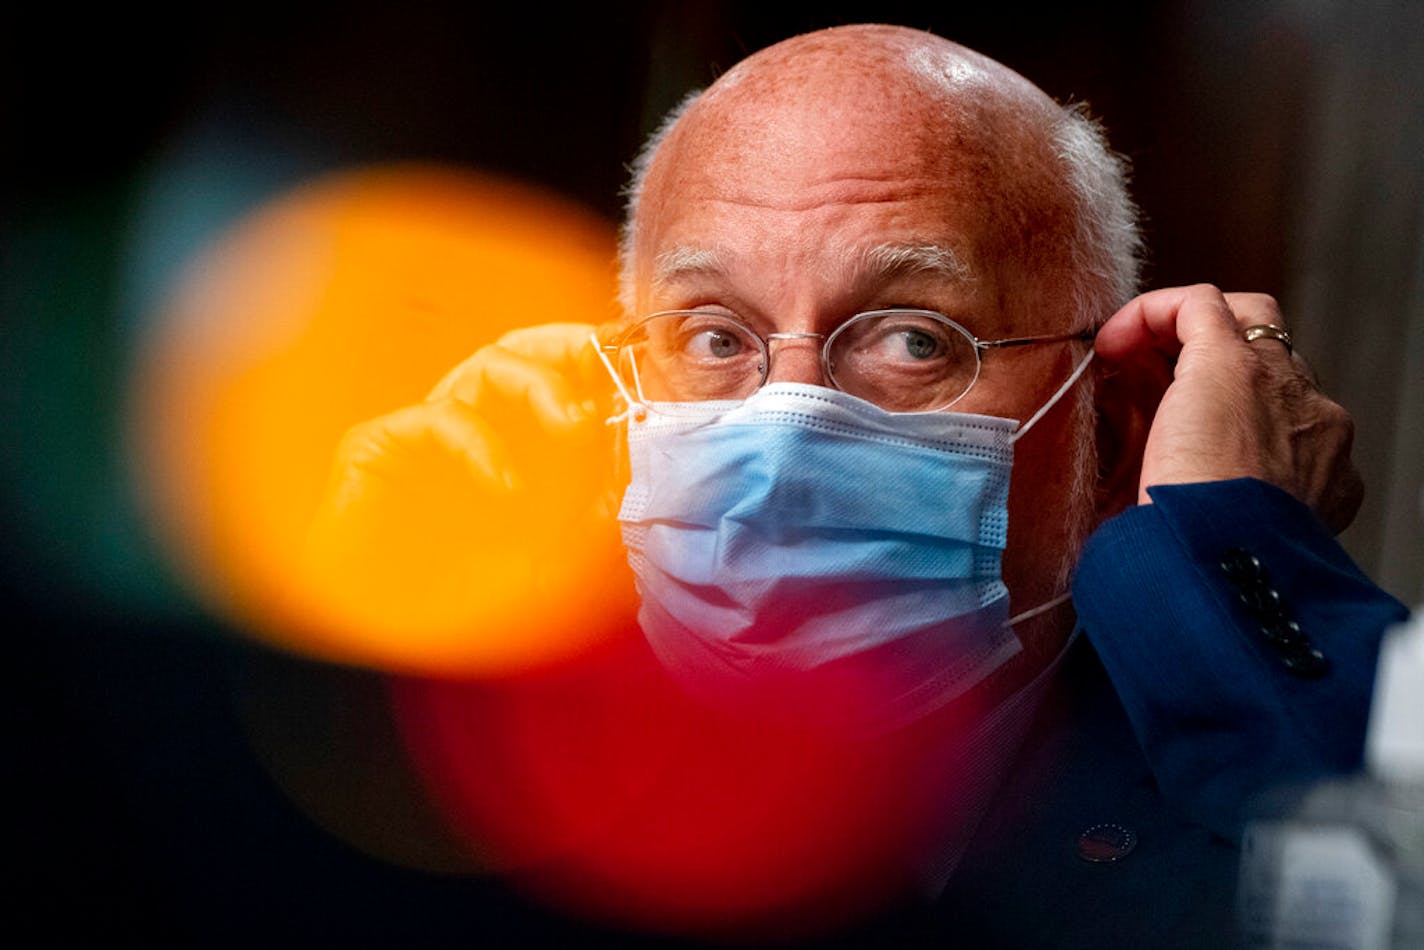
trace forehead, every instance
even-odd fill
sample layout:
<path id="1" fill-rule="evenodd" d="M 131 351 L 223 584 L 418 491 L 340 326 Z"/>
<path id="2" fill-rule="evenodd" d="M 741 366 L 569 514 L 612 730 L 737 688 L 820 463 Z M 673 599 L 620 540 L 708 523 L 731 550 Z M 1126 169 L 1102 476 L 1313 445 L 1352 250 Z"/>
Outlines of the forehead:
<path id="1" fill-rule="evenodd" d="M 988 277 L 1029 261 L 1050 269 L 1062 243 L 1063 198 L 1041 111 L 1025 108 L 970 64 L 948 77 L 911 61 L 868 64 L 821 57 L 743 76 L 732 74 L 712 89 L 669 135 L 652 162 L 638 210 L 636 252 L 640 280 L 649 280 L 655 260 L 682 249 L 715 251 L 724 259 L 750 255 L 791 268 L 825 264 L 829 257 L 851 258 L 882 245 L 937 246 L 952 250 L 977 275 Z"/>
<path id="2" fill-rule="evenodd" d="M 780 83 L 765 75 L 723 88 L 714 87 L 676 129 L 660 151 L 649 175 L 650 208 L 664 211 L 682 204 L 717 201 L 797 213 L 845 199 L 870 201 L 950 200 L 971 182 L 997 177 L 993 134 L 973 134 L 973 126 L 990 124 L 975 117 L 969 102 L 954 108 L 932 100 L 911 76 L 868 75 L 863 69 L 836 70 L 834 61 L 807 75 L 804 64 Z"/>

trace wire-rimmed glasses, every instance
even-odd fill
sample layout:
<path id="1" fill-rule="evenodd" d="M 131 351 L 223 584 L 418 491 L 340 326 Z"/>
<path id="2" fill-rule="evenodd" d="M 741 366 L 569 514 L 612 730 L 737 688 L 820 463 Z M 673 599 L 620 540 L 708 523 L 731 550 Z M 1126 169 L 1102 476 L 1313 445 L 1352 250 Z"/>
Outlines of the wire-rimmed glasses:
<path id="1" fill-rule="evenodd" d="M 655 313 L 637 321 L 600 348 L 609 355 L 623 385 L 645 404 L 745 399 L 768 381 L 772 341 L 821 338 L 821 363 L 825 378 L 836 388 L 894 412 L 923 412 L 947 409 L 966 395 L 979 378 L 983 350 L 1093 338 L 1092 331 L 982 341 L 944 314 L 922 309 L 896 308 L 859 312 L 828 335 L 808 332 L 759 334 L 731 315 L 718 311 L 678 310 Z"/>

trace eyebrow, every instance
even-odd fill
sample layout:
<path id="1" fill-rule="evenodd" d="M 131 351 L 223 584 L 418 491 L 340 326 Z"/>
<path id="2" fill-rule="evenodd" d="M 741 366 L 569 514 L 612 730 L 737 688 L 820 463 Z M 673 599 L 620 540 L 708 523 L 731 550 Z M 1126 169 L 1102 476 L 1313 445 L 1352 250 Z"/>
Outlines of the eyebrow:
<path id="1" fill-rule="evenodd" d="M 710 249 L 687 246 L 677 246 L 658 255 L 654 263 L 653 284 L 658 287 L 664 286 L 681 278 L 703 275 L 718 275 L 726 272 L 718 252 Z"/>
<path id="2" fill-rule="evenodd" d="M 931 275 L 958 283 L 973 281 L 973 271 L 953 249 L 939 244 L 887 242 L 865 249 L 854 255 L 850 262 L 852 273 L 883 279 L 899 276 Z"/>
<path id="3" fill-rule="evenodd" d="M 974 280 L 972 269 L 954 250 L 938 243 L 886 242 L 881 244 L 853 251 L 836 265 L 843 274 L 848 273 L 858 280 L 870 279 L 883 280 L 895 277 L 927 275 L 958 283 L 965 283 Z M 713 249 L 693 246 L 676 246 L 658 255 L 654 263 L 653 284 L 658 287 L 693 276 L 723 276 L 727 269 L 719 252 Z"/>

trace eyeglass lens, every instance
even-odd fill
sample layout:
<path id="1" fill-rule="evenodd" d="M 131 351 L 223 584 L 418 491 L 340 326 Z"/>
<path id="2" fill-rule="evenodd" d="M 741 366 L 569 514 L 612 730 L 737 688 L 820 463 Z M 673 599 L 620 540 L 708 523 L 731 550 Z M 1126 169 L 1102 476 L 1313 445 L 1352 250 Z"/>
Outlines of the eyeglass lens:
<path id="1" fill-rule="evenodd" d="M 945 407 L 966 393 L 978 375 L 978 353 L 969 333 L 935 313 L 910 310 L 882 310 L 858 315 L 834 332 L 825 344 L 826 369 L 836 387 L 891 411 L 926 411 Z M 743 399 L 755 392 L 767 379 L 768 355 L 766 343 L 742 323 L 717 313 L 674 312 L 655 315 L 637 324 L 620 346 L 619 371 L 626 385 L 646 401 L 686 402 Z"/>

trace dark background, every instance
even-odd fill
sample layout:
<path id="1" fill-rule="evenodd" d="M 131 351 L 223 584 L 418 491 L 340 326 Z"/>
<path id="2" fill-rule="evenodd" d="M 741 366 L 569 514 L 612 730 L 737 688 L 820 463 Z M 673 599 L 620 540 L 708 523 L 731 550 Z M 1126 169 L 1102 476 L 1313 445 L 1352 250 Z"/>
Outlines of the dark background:
<path id="1" fill-rule="evenodd" d="M 255 758 L 237 709 L 254 669 L 296 671 L 358 705 L 380 691 L 376 678 L 270 655 L 238 638 L 174 584 L 133 512 L 117 450 L 120 395 L 135 325 L 195 246 L 263 198 L 319 172 L 392 159 L 428 159 L 504 173 L 548 187 L 616 220 L 626 165 L 662 111 L 751 51 L 805 29 L 870 19 L 927 28 L 1002 60 L 1062 100 L 1087 100 L 1132 162 L 1150 248 L 1148 286 L 1200 281 L 1276 294 L 1325 386 L 1357 416 L 1357 453 L 1371 496 L 1344 543 L 1371 574 L 1410 604 L 1424 597 L 1420 499 L 1424 394 L 1424 3 L 1216 1 L 1069 6 L 908 4 L 617 3 L 558 13 L 532 3 L 278 4 L 156 13 L 32 5 L 0 20 L 0 239 L 0 592 L 6 615 L 10 805 L 5 814 L 18 927 L 31 920 L 56 941 L 82 934 L 120 942 L 199 944 L 353 941 L 363 944 L 536 943 L 575 927 L 479 878 L 414 871 L 366 856 L 310 821 Z"/>

